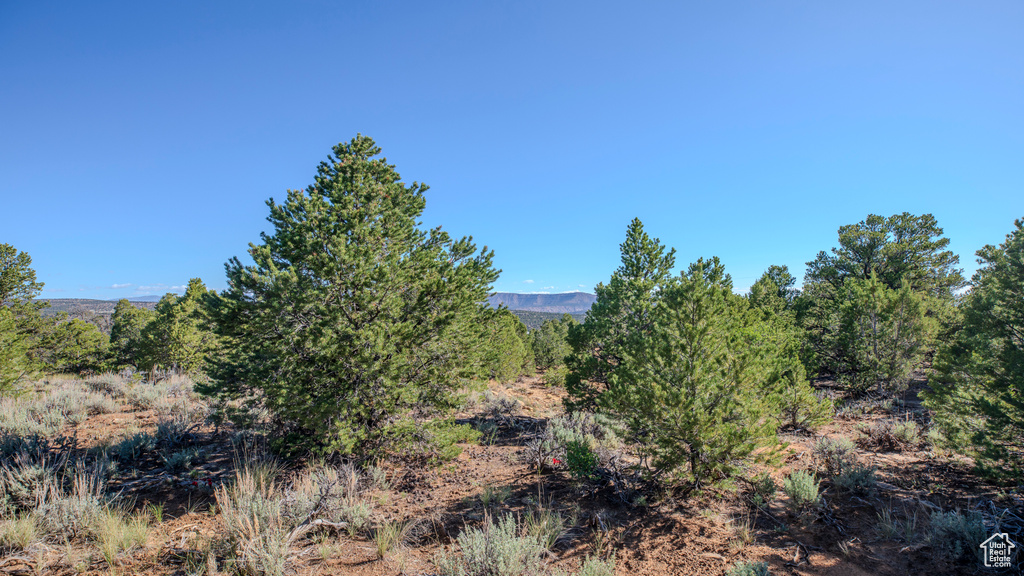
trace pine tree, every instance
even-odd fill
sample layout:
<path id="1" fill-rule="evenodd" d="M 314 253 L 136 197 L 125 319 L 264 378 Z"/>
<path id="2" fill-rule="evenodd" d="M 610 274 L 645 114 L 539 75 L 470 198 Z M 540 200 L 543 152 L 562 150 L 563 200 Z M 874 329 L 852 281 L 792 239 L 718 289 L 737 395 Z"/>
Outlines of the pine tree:
<path id="1" fill-rule="evenodd" d="M 489 310 L 483 313 L 483 319 L 485 350 L 485 368 L 488 377 L 499 382 L 507 382 L 534 370 L 534 358 L 526 327 L 518 317 L 506 308 L 501 308 L 494 310 Z"/>
<path id="2" fill-rule="evenodd" d="M 17 391 L 18 387 L 34 375 L 40 366 L 39 358 L 44 352 L 41 346 L 45 336 L 53 326 L 53 322 L 42 317 L 41 312 L 48 304 L 34 300 L 43 287 L 43 283 L 37 281 L 35 272 L 31 265 L 32 259 L 27 253 L 19 251 L 9 244 L 0 244 L 0 396 Z"/>
<path id="3" fill-rule="evenodd" d="M 145 368 L 159 368 L 176 370 L 195 376 L 201 375 L 204 371 L 209 357 L 219 346 L 206 300 L 215 296 L 199 278 L 193 278 L 189 282 L 183 295 L 166 294 L 157 304 L 154 318 L 140 330 Z"/>
<path id="4" fill-rule="evenodd" d="M 568 343 L 568 334 L 578 323 L 570 314 L 563 314 L 562 318 L 547 320 L 542 323 L 540 327 L 534 330 L 531 335 L 534 354 L 537 368 L 546 369 L 562 366 L 571 350 Z"/>
<path id="5" fill-rule="evenodd" d="M 937 352 L 930 381 L 931 392 L 925 395 L 925 404 L 935 412 L 935 421 L 955 447 L 968 449 L 974 453 L 978 467 L 987 474 L 1019 481 L 1024 467 L 1024 330 L 1024 219 L 1019 219 L 1003 244 L 996 246 L 989 245 L 976 252 L 981 266 L 972 278 L 971 287 L 962 302 L 963 325 L 952 340 Z"/>
<path id="6" fill-rule="evenodd" d="M 612 372 L 623 360 L 624 349 L 629 339 L 650 334 L 653 328 L 652 311 L 658 294 L 670 277 L 675 261 L 675 249 L 667 250 L 658 239 L 647 235 L 640 220 L 635 218 L 627 228 L 626 239 L 620 246 L 621 263 L 607 284 L 598 284 L 595 289 L 596 300 L 588 312 L 584 323 L 570 328 L 567 338 L 571 352 L 567 360 L 566 390 L 569 394 L 565 402 L 567 410 L 595 410 L 597 398 L 608 385 Z"/>
<path id="7" fill-rule="evenodd" d="M 792 428 L 813 428 L 828 421 L 832 407 L 830 402 L 818 398 L 808 380 L 800 355 L 803 344 L 803 331 L 796 325 L 794 312 L 791 307 L 792 285 L 795 281 L 784 266 L 770 266 L 760 279 L 752 285 L 747 299 L 752 309 L 759 317 L 763 332 L 762 342 L 769 348 L 770 370 L 765 393 L 774 395 L 779 408 L 780 425 Z M 780 288 L 776 280 L 784 282 L 787 288 Z"/>
<path id="8" fill-rule="evenodd" d="M 745 299 L 733 294 L 731 280 L 717 258 L 695 262 L 684 274 L 664 284 L 651 311 L 651 329 L 646 333 L 631 333 L 620 362 L 612 371 L 607 391 L 597 399 L 599 407 L 625 422 L 644 457 L 658 475 L 685 476 L 691 485 L 698 486 L 730 476 L 755 449 L 776 444 L 777 410 L 772 394 L 766 394 L 770 349 L 762 343 L 758 316 L 751 311 Z"/>
<path id="9" fill-rule="evenodd" d="M 110 350 L 112 366 L 116 369 L 131 367 L 140 368 L 144 360 L 144 344 L 142 336 L 144 327 L 156 316 L 153 311 L 136 306 L 126 299 L 122 299 L 117 302 L 113 315 L 110 336 Z"/>
<path id="10" fill-rule="evenodd" d="M 935 332 L 934 321 L 926 316 L 924 297 L 911 291 L 909 282 L 904 282 L 899 289 L 892 289 L 883 284 L 874 273 L 868 280 L 850 280 L 843 288 L 844 299 L 841 305 L 839 346 L 845 363 L 844 378 L 858 391 L 874 386 L 879 393 L 904 391 L 912 370 L 922 359 L 926 344 L 931 341 Z"/>
<path id="11" fill-rule="evenodd" d="M 303 190 L 291 190 L 282 205 L 268 200 L 273 231 L 249 249 L 254 265 L 244 265 L 236 258 L 227 264 L 229 288 L 217 302 L 216 318 L 227 341 L 225 362 L 219 366 L 215 385 L 204 391 L 228 397 L 247 397 L 262 401 L 278 425 L 277 447 L 285 450 L 370 456 L 391 450 L 421 448 L 441 457 L 453 455 L 446 447 L 463 431 L 448 418 L 461 399 L 458 390 L 464 379 L 479 376 L 486 354 L 480 328 L 483 304 L 498 273 L 491 265 L 493 252 L 476 250 L 471 238 L 453 240 L 442 229 L 422 230 L 417 221 L 424 209 L 426 185 L 404 183 L 370 138 L 359 136 L 335 147 L 331 156 L 319 165 L 314 184 Z"/>
<path id="12" fill-rule="evenodd" d="M 66 320 L 62 316 L 43 340 L 42 347 L 45 352 L 42 359 L 47 371 L 51 373 L 67 373 L 98 372 L 104 368 L 107 355 L 108 339 L 95 324 L 79 319 Z"/>

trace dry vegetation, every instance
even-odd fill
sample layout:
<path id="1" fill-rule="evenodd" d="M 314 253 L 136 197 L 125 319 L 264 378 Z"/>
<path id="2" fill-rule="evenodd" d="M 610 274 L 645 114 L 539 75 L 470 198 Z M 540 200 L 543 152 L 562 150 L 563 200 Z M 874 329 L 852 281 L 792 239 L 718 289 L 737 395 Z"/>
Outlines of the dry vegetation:
<path id="1" fill-rule="evenodd" d="M 3 519 L 0 523 L 0 569 L 9 574 L 442 574 L 446 575 L 585 574 L 881 574 L 977 572 L 976 543 L 998 528 L 1020 534 L 1021 494 L 978 482 L 968 471 L 971 464 L 933 448 L 927 415 L 915 399 L 920 382 L 897 401 L 842 403 L 835 421 L 815 432 L 791 431 L 782 467 L 749 470 L 739 482 L 682 496 L 658 491 L 630 471 L 636 461 L 609 421 L 563 414 L 560 388 L 546 386 L 542 375 L 478 392 L 460 417 L 482 433 L 454 462 L 433 470 L 386 461 L 375 465 L 317 461 L 283 463 L 268 454 L 259 431 L 210 425 L 210 410 L 185 377 L 171 376 L 152 381 L 106 374 L 85 379 L 53 378 L 39 383 L 35 390 L 1 403 Z"/>

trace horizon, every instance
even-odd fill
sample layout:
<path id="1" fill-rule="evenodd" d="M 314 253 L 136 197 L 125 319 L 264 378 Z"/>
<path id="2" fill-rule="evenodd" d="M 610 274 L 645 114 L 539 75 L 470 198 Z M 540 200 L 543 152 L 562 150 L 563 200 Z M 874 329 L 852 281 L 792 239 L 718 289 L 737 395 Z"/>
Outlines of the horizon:
<path id="1" fill-rule="evenodd" d="M 0 73 L 8 80 L 0 91 L 0 151 L 1 241 L 31 255 L 45 298 L 116 299 L 181 291 L 194 276 L 220 292 L 227 286 L 223 266 L 268 230 L 266 201 L 307 186 L 332 146 L 362 133 L 374 139 L 405 181 L 431 185 L 421 222 L 495 250 L 494 266 L 504 271 L 492 290 L 513 293 L 592 292 L 619 264 L 619 247 L 630 219 L 639 217 L 650 235 L 677 250 L 676 273 L 700 257 L 719 256 L 741 294 L 771 265 L 786 265 L 799 283 L 815 254 L 837 245 L 837 229 L 873 214 L 934 214 L 968 278 L 976 270 L 975 251 L 1002 241 L 1024 211 L 1024 74 L 1024 3 L 1003 1 L 974 5 L 914 1 L 824 5 L 742 3 L 735 6 L 654 3 L 642 9 L 613 3 L 483 5 L 467 2 L 430 6 L 410 2 L 364 5 L 185 3 L 162 5 L 116 3 L 66 4 L 59 11 L 36 3 L 0 4 Z"/>

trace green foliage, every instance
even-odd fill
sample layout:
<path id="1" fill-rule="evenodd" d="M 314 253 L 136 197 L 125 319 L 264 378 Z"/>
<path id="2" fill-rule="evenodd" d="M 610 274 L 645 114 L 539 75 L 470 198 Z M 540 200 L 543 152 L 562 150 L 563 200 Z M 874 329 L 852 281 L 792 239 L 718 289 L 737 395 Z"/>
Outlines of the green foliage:
<path id="1" fill-rule="evenodd" d="M 43 283 L 37 282 L 35 272 L 31 266 L 31 257 L 8 244 L 0 244 L 0 396 L 17 391 L 23 383 L 33 376 L 38 365 L 35 359 L 40 341 L 50 324 L 41 317 L 40 310 L 47 305 L 32 301 L 43 287 Z"/>
<path id="2" fill-rule="evenodd" d="M 989 535 L 984 526 L 981 515 L 976 512 L 969 512 L 965 514 L 958 511 L 949 512 L 933 512 L 930 519 L 930 527 L 929 540 L 939 557 L 950 562 L 980 560 L 981 551 L 979 546 Z"/>
<path id="3" fill-rule="evenodd" d="M 716 258 L 709 261 L 699 260 L 678 278 L 666 283 L 659 293 L 658 305 L 652 308 L 649 336 L 634 335 L 623 348 L 622 361 L 612 373 L 607 392 L 599 399 L 599 405 L 625 422 L 657 473 L 677 474 L 685 467 L 694 486 L 726 477 L 736 469 L 737 464 L 759 447 L 776 444 L 776 409 L 772 395 L 763 393 L 768 381 L 768 355 L 771 350 L 759 341 L 758 319 L 749 312 L 746 300 L 732 293 L 730 279 Z"/>
<path id="4" fill-rule="evenodd" d="M 742 561 L 737 563 L 727 571 L 726 576 L 771 576 L 767 562 L 752 562 Z"/>
<path id="5" fill-rule="evenodd" d="M 951 447 L 972 452 L 980 470 L 990 476 L 1020 479 L 1024 464 L 1024 339 L 1024 220 L 1015 220 L 1015 226 L 1002 245 L 984 247 L 977 253 L 981 266 L 972 278 L 971 289 L 963 298 L 961 309 L 963 317 L 962 328 L 936 355 L 930 384 L 932 391 L 925 396 L 925 404 L 935 412 L 935 423 Z"/>
<path id="6" fill-rule="evenodd" d="M 13 311 L 5 307 L 0 307 L 0 396 L 16 391 L 33 373 L 33 366 L 28 355 L 30 344 L 29 340 L 19 333 L 17 320 Z"/>
<path id="7" fill-rule="evenodd" d="M 560 319 L 545 321 L 538 329 L 531 331 L 532 345 L 536 366 L 541 369 L 548 369 L 560 367 L 565 364 L 565 359 L 571 351 L 567 340 L 570 329 L 578 324 L 570 314 L 564 314 Z"/>
<path id="8" fill-rule="evenodd" d="M 179 371 L 194 376 L 202 374 L 209 358 L 220 346 L 214 331 L 213 321 L 208 308 L 208 300 L 216 297 L 215 293 L 208 290 L 200 279 L 194 278 L 189 281 L 185 292 L 181 297 L 168 293 L 157 304 L 154 317 L 140 329 L 140 337 L 142 341 L 143 363 L 147 368 L 159 368 Z M 144 316 L 135 323 L 144 323 Z"/>
<path id="9" fill-rule="evenodd" d="M 224 361 L 217 366 L 215 384 L 201 389 L 207 393 L 236 398 L 256 397 L 265 404 L 278 428 L 276 446 L 285 451 L 308 450 L 359 455 L 379 454 L 397 446 L 416 447 L 450 438 L 439 429 L 453 424 L 440 418 L 430 434 L 423 434 L 423 420 L 447 415 L 460 404 L 459 386 L 468 378 L 476 378 L 485 370 L 483 304 L 498 273 L 491 265 L 493 252 L 477 250 L 470 237 L 454 241 L 442 229 L 423 230 L 416 224 L 425 207 L 424 184 L 406 185 L 370 138 L 360 136 L 333 148 L 333 155 L 319 166 L 315 182 L 305 190 L 290 190 L 284 204 L 268 201 L 273 231 L 249 247 L 253 265 L 244 265 L 236 258 L 227 264 L 229 288 L 215 303 L 215 316 L 225 341 Z"/>
<path id="10" fill-rule="evenodd" d="M 534 370 L 534 357 L 526 327 L 517 316 L 504 307 L 496 310 L 483 312 L 484 319 L 485 343 L 485 367 L 489 377 L 500 382 L 507 382 Z"/>
<path id="11" fill-rule="evenodd" d="M 899 289 L 892 289 L 884 285 L 874 273 L 868 280 L 852 279 L 843 287 L 847 298 L 841 303 L 839 347 L 843 352 L 844 377 L 856 390 L 865 390 L 873 386 L 881 393 L 901 393 L 906 387 L 912 370 L 921 360 L 928 344 L 933 338 L 936 331 L 935 322 L 926 316 L 926 308 L 923 296 L 912 291 L 908 282 L 904 282 Z"/>
<path id="12" fill-rule="evenodd" d="M 572 440 L 565 444 L 566 460 L 566 465 L 571 475 L 578 480 L 589 480 L 593 476 L 598 464 L 598 459 L 587 443 L 576 440 Z"/>
<path id="13" fill-rule="evenodd" d="M 774 480 L 768 473 L 762 473 L 755 477 L 750 481 L 751 489 L 751 499 L 753 504 L 758 508 L 763 507 L 769 504 L 774 500 L 778 487 Z"/>
<path id="14" fill-rule="evenodd" d="M 747 300 L 732 293 L 731 280 L 717 259 L 696 262 L 677 278 L 667 277 L 674 255 L 644 233 L 641 222 L 633 220 L 622 248 L 622 266 L 614 273 L 608 287 L 598 286 L 596 302 L 582 327 L 569 331 L 573 348 L 567 385 L 570 410 L 595 406 L 625 424 L 643 457 L 653 468 L 656 476 L 685 477 L 695 485 L 727 477 L 758 447 L 776 445 L 777 403 L 771 376 L 777 353 L 760 314 L 751 309 Z"/>
<path id="15" fill-rule="evenodd" d="M 606 559 L 601 559 L 600 557 L 587 555 L 584 560 L 578 576 L 615 576 L 615 556 L 611 555 Z"/>
<path id="16" fill-rule="evenodd" d="M 802 330 L 796 325 L 794 312 L 791 307 L 796 291 L 791 288 L 795 281 L 787 267 L 772 265 L 751 288 L 747 299 L 754 313 L 759 317 L 761 340 L 772 352 L 769 356 L 770 371 L 768 376 L 766 389 L 773 397 L 773 402 L 778 404 L 780 426 L 792 428 L 814 428 L 825 423 L 831 418 L 832 404 L 817 397 L 806 376 L 806 371 L 800 359 L 800 353 L 804 340 Z M 781 287 L 776 282 L 783 282 L 785 286 Z"/>
<path id="17" fill-rule="evenodd" d="M 865 496 L 873 494 L 876 488 L 877 480 L 875 475 L 876 469 L 871 466 L 866 466 L 856 462 L 846 462 L 842 467 L 840 473 L 833 478 L 833 484 L 839 491 L 847 493 Z"/>
<path id="18" fill-rule="evenodd" d="M 107 353 L 108 339 L 94 324 L 78 319 L 58 322 L 43 340 L 44 354 L 42 358 L 47 370 L 54 373 L 70 373 L 93 372 L 101 370 L 105 365 Z"/>
<path id="19" fill-rule="evenodd" d="M 905 385 L 906 375 L 923 354 L 934 349 L 939 325 L 946 325 L 954 315 L 954 294 L 964 283 L 957 256 L 946 249 L 949 243 L 932 215 L 917 216 L 904 213 L 888 217 L 871 215 L 859 224 L 843 226 L 839 229 L 839 245 L 829 253 L 821 252 L 808 265 L 802 294 L 794 303 L 800 325 L 807 331 L 806 359 L 817 369 L 841 376 L 860 391 L 874 385 L 883 391 L 898 391 Z"/>
<path id="20" fill-rule="evenodd" d="M 110 335 L 110 352 L 112 368 L 119 369 L 130 367 L 137 368 L 142 365 L 145 351 L 143 337 L 143 330 L 156 315 L 153 311 L 135 306 L 126 299 L 122 299 L 117 302 L 112 318 L 112 323 Z"/>
<path id="21" fill-rule="evenodd" d="M 435 559 L 435 563 L 442 576 L 532 576 L 541 574 L 543 564 L 542 555 L 546 550 L 536 537 L 520 535 L 515 518 L 509 514 L 496 522 L 492 522 L 488 519 L 481 528 L 469 528 L 457 537 L 460 555 L 450 555 L 443 552 Z"/>
<path id="22" fill-rule="evenodd" d="M 837 476 L 847 467 L 855 461 L 855 448 L 853 442 L 844 437 L 834 438 L 822 437 L 817 440 L 813 448 L 813 458 L 820 473 L 829 478 Z"/>
<path id="23" fill-rule="evenodd" d="M 796 510 L 802 510 L 809 507 L 816 506 L 820 503 L 819 488 L 819 481 L 811 474 L 803 470 L 793 472 L 784 479 L 783 484 L 783 491 L 790 499 L 790 506 Z"/>
<path id="24" fill-rule="evenodd" d="M 43 287 L 43 283 L 36 281 L 36 275 L 31 266 L 31 257 L 24 252 L 19 251 L 9 244 L 0 244 L 0 307 L 6 307 L 30 300 L 36 297 Z"/>
<path id="25" fill-rule="evenodd" d="M 645 233 L 640 219 L 634 219 L 628 227 L 625 241 L 620 246 L 621 264 L 612 275 L 608 284 L 598 284 L 595 289 L 597 300 L 588 312 L 584 323 L 570 328 L 567 338 L 571 351 L 566 363 L 569 370 L 565 385 L 569 395 L 565 402 L 567 410 L 595 410 L 597 397 L 605 390 L 615 369 L 623 359 L 628 342 L 633 339 L 643 338 L 652 332 L 652 311 L 657 293 L 669 279 L 675 262 L 675 249 L 667 251 L 657 238 L 651 238 Z"/>

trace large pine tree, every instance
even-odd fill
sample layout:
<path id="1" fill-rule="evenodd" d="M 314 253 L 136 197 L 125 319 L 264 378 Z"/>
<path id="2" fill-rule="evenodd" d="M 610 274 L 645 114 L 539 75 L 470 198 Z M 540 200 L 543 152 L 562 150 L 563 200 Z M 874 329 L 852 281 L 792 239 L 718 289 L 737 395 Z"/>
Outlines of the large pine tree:
<path id="1" fill-rule="evenodd" d="M 229 351 L 210 393 L 262 400 L 278 426 L 281 448 L 366 456 L 401 447 L 430 447 L 452 439 L 452 424 L 445 419 L 459 402 L 458 389 L 464 378 L 478 373 L 482 360 L 482 304 L 499 272 L 492 267 L 492 251 L 477 250 L 470 237 L 454 240 L 439 228 L 424 231 L 417 220 L 424 210 L 426 185 L 404 183 L 370 138 L 359 136 L 335 147 L 331 156 L 319 165 L 314 183 L 305 190 L 290 190 L 284 203 L 268 202 L 273 232 L 263 234 L 261 244 L 250 244 L 251 266 L 234 259 L 226 265 L 229 285 L 215 309 Z"/>

